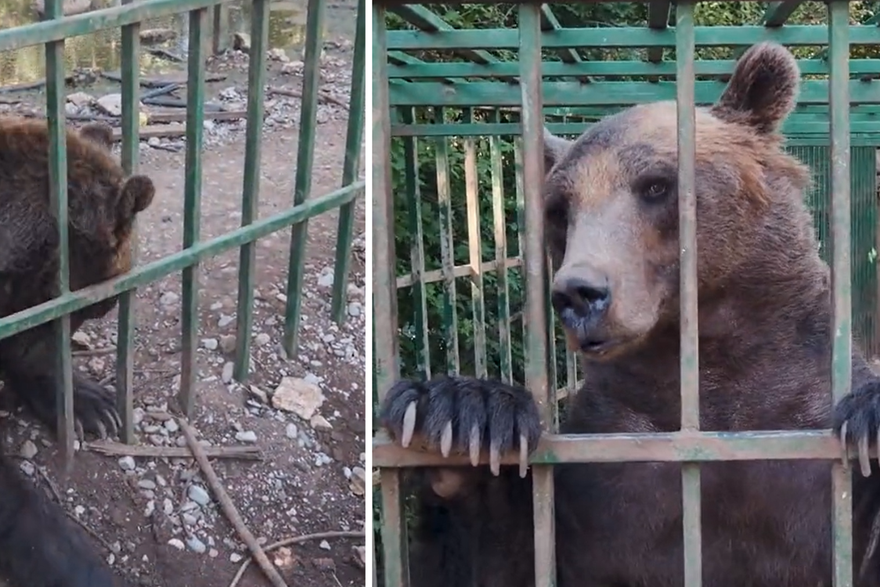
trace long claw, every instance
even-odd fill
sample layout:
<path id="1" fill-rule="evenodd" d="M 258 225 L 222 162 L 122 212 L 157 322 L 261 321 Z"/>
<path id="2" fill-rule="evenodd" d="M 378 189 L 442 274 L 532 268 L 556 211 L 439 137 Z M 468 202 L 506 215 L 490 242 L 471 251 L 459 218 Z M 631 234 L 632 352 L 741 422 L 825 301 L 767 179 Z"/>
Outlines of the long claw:
<path id="1" fill-rule="evenodd" d="M 417 402 L 413 400 L 407 407 L 404 415 L 403 422 L 402 436 L 401 443 L 404 448 L 408 448 L 411 443 L 415 428 L 416 422 L 416 412 Z"/>
<path id="2" fill-rule="evenodd" d="M 869 452 L 869 443 L 867 433 L 859 439 L 858 446 L 858 458 L 861 472 L 864 477 L 869 477 L 871 474 L 871 469 Z"/>
<path id="3" fill-rule="evenodd" d="M 98 429 L 99 437 L 100 435 L 101 440 L 105 440 L 108 438 L 107 431 L 107 430 L 103 423 L 99 421 L 98 420 L 95 424 Z"/>
<path id="4" fill-rule="evenodd" d="M 494 439 L 490 444 L 490 470 L 494 476 L 498 476 L 500 473 L 500 452 Z"/>
<path id="5" fill-rule="evenodd" d="M 119 431 L 122 427 L 121 418 L 109 410 L 104 410 L 104 414 L 107 421 L 110 425 L 111 431 L 113 435 L 118 435 Z"/>
<path id="6" fill-rule="evenodd" d="M 476 467 L 479 463 L 480 451 L 480 429 L 475 423 L 471 428 L 469 440 L 469 455 L 471 464 Z"/>
<path id="7" fill-rule="evenodd" d="M 849 456 L 848 454 L 847 429 L 848 421 L 846 421 L 841 425 L 840 438 L 842 450 L 842 460 L 845 467 L 848 463 Z"/>
<path id="8" fill-rule="evenodd" d="M 528 465 L 528 443 L 527 439 L 525 435 L 521 434 L 520 439 L 519 472 L 521 478 L 525 478 L 527 473 Z"/>
<path id="9" fill-rule="evenodd" d="M 75 433 L 80 442 L 85 442 L 85 433 L 81 422 L 78 418 L 75 423 Z"/>
<path id="10" fill-rule="evenodd" d="M 452 444 L 453 436 L 452 422 L 450 420 L 445 426 L 441 438 L 441 453 L 444 457 L 448 457 L 450 453 Z"/>

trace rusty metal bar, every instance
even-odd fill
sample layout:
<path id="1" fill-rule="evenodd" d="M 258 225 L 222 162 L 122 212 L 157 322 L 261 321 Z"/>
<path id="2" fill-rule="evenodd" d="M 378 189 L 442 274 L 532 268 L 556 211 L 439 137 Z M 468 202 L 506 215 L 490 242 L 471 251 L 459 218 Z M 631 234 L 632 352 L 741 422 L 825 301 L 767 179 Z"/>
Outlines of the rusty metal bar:
<path id="1" fill-rule="evenodd" d="M 547 330 L 545 306 L 545 253 L 543 233 L 542 202 L 539 191 L 543 181 L 543 131 L 541 89 L 541 20 L 540 3 L 523 4 L 519 10 L 519 49 L 521 92 L 522 99 L 523 183 L 529 193 L 525 194 L 525 247 L 524 254 L 527 297 L 525 307 L 527 328 L 525 346 L 526 363 L 525 368 L 526 384 L 533 394 L 540 411 L 544 430 L 553 430 L 555 405 L 550 401 L 546 366 Z M 534 511 L 535 587 L 554 587 L 556 583 L 556 560 L 553 468 L 548 466 L 533 467 L 533 507 Z"/>
<path id="2" fill-rule="evenodd" d="M 537 449 L 529 458 L 532 465 L 547 465 L 567 463 L 664 462 L 698 463 L 703 462 L 766 460 L 834 460 L 840 458 L 840 444 L 829 430 L 812 431 L 714 432 L 676 432 L 668 433 L 564 435 L 544 434 Z M 390 441 L 382 432 L 373 439 L 371 456 L 376 467 L 471 466 L 467 454 L 452 454 L 448 457 L 417 447 L 404 449 Z M 512 454 L 502 457 L 501 464 L 518 465 L 518 455 Z M 480 462 L 488 463 L 488 456 Z"/>
<path id="3" fill-rule="evenodd" d="M 829 3 L 829 59 L 830 63 L 829 100 L 831 119 L 831 179 L 833 320 L 832 335 L 832 395 L 835 403 L 851 392 L 852 314 L 850 141 L 849 126 L 849 11 L 848 2 L 834 1 Z M 853 581 L 852 556 L 852 506 L 851 471 L 848 462 L 836 462 L 832 469 L 834 569 L 833 587 L 850 587 Z"/>
<path id="4" fill-rule="evenodd" d="M 482 271 L 482 241 L 479 199 L 479 181 L 477 163 L 477 142 L 475 138 L 469 137 L 464 139 L 465 160 L 464 164 L 467 220 L 467 237 L 469 254 L 471 302 L 474 338 L 474 376 L 483 378 L 487 376 L 487 352 L 484 295 L 484 281 Z M 464 122 L 473 123 L 473 109 L 467 109 L 464 114 Z"/>
<path id="5" fill-rule="evenodd" d="M 379 402 L 399 374 L 398 319 L 395 279 L 395 256 L 393 230 L 395 218 L 391 174 L 391 140 L 386 38 L 385 9 L 374 2 L 371 7 L 373 41 L 372 68 L 374 79 L 380 80 L 372 88 L 372 135 L 373 239 L 372 258 L 373 310 L 372 314 L 374 379 Z M 382 503 L 382 538 L 385 587 L 406 587 L 409 583 L 407 540 L 400 482 L 400 470 L 386 469 L 381 471 Z"/>

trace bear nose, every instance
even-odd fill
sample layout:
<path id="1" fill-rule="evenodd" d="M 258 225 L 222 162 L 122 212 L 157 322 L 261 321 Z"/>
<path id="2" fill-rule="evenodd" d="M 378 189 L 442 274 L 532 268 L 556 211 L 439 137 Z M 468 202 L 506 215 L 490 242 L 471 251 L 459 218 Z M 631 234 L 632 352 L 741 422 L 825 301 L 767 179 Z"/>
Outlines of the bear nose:
<path id="1" fill-rule="evenodd" d="M 556 311 L 561 314 L 566 310 L 573 310 L 576 315 L 583 317 L 602 312 L 608 307 L 610 300 L 610 290 L 606 280 L 590 280 L 578 275 L 562 276 L 558 275 L 553 284 L 551 300 Z"/>

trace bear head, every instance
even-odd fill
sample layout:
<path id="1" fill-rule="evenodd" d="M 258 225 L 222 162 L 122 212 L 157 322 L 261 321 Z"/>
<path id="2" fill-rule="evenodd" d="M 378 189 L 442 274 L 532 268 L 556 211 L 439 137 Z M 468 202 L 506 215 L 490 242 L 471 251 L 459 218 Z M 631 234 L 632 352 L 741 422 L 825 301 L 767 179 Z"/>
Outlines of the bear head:
<path id="1" fill-rule="evenodd" d="M 565 329 L 569 345 L 589 360 L 608 360 L 625 355 L 661 328 L 679 328 L 679 238 L 677 130 L 676 102 L 672 101 L 637 105 L 599 121 L 573 142 L 544 132 L 544 235 L 555 271 L 551 299 Z M 745 270 L 751 271 L 750 279 L 760 281 L 785 263 L 756 258 L 773 248 L 797 247 L 815 242 L 802 195 L 810 180 L 808 169 L 783 151 L 779 127 L 795 106 L 800 74 L 793 56 L 780 45 L 764 43 L 751 47 L 738 62 L 728 84 L 716 104 L 695 110 L 698 286 L 700 313 L 714 301 L 732 295 Z"/>

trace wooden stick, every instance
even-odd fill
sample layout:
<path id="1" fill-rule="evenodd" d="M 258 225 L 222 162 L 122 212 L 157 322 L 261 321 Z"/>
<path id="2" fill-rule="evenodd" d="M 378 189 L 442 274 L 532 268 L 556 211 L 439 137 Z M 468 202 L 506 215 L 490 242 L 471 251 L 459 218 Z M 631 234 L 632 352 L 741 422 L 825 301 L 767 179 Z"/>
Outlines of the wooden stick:
<path id="1" fill-rule="evenodd" d="M 193 458 L 191 451 L 184 447 L 164 447 L 127 445 L 111 441 L 83 442 L 83 448 L 90 451 L 110 456 L 129 456 L 141 458 Z M 203 452 L 210 458 L 221 458 L 247 460 L 262 460 L 262 454 L 259 448 L 251 446 L 223 446 L 219 447 L 202 447 Z"/>
<path id="2" fill-rule="evenodd" d="M 269 560 L 251 532 L 244 523 L 234 505 L 220 482 L 209 461 L 202 446 L 197 442 L 193 429 L 184 418 L 179 418 L 178 422 L 190 448 L 204 475 L 209 486 L 220 504 L 222 509 L 242 540 L 248 547 L 257 563 L 275 587 L 287 587 L 284 580 Z"/>
<path id="3" fill-rule="evenodd" d="M 269 545 L 264 548 L 265 553 L 281 547 L 313 540 L 333 538 L 364 538 L 364 532 L 354 531 L 329 531 L 327 532 L 317 533 L 287 538 Z M 241 578 L 249 565 L 252 559 L 248 558 L 243 563 L 234 577 L 229 587 L 236 587 Z"/>

